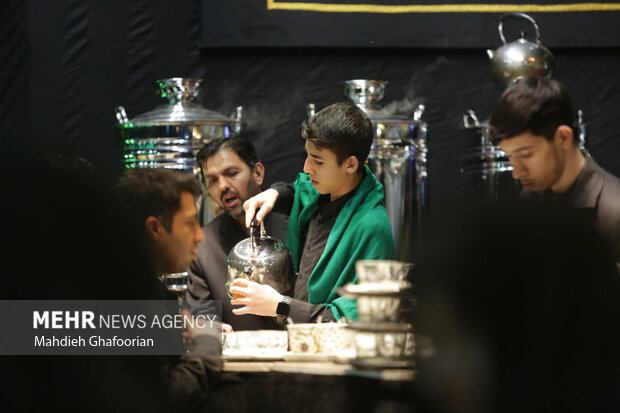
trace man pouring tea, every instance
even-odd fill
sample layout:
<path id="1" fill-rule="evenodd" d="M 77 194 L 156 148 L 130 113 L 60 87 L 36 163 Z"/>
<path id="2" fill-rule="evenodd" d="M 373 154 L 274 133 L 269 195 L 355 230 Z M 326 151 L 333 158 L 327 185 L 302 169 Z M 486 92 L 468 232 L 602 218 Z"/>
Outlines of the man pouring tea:
<path id="1" fill-rule="evenodd" d="M 297 276 L 293 297 L 287 297 L 269 286 L 239 278 L 232 283 L 231 293 L 242 296 L 232 300 L 231 304 L 242 306 L 232 311 L 236 314 L 253 314 L 276 317 L 281 324 L 288 318 L 295 322 L 335 321 L 342 318 L 357 319 L 357 311 L 355 301 L 340 296 L 333 290 L 356 280 L 355 261 L 366 259 L 395 259 L 395 248 L 391 227 L 383 201 L 383 188 L 365 163 L 374 137 L 374 128 L 366 114 L 354 104 L 342 102 L 327 107 L 302 124 L 302 134 L 307 154 L 303 170 L 293 184 L 277 183 L 267 190 L 244 202 L 246 224 L 249 228 L 254 216 L 259 224 L 271 211 L 284 213 L 289 216 L 286 244 L 291 253 Z"/>

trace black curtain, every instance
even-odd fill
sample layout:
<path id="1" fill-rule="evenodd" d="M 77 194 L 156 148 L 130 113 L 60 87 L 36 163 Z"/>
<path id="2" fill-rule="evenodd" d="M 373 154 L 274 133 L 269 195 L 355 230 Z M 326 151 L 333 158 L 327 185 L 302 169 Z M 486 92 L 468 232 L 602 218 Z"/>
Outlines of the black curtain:
<path id="1" fill-rule="evenodd" d="M 204 48 L 202 40 L 203 9 L 201 0 L 63 0 L 59 1 L 35 0 L 23 1 L 13 0 L 3 3 L 2 48 L 2 124 L 0 148 L 3 159 L 25 163 L 34 154 L 51 152 L 83 156 L 112 177 L 120 171 L 114 107 L 124 105 L 130 118 L 150 110 L 163 102 L 157 94 L 155 79 L 178 76 L 204 78 L 200 100 L 204 107 L 230 115 L 239 104 L 245 107 L 246 133 L 254 142 L 267 170 L 267 183 L 279 180 L 291 180 L 302 168 L 304 152 L 300 136 L 300 124 L 306 116 L 306 104 L 312 102 L 319 108 L 344 99 L 342 82 L 349 79 L 370 78 L 390 81 L 384 102 L 408 117 L 417 103 L 424 103 L 427 109 L 424 117 L 429 124 L 430 195 L 433 208 L 441 208 L 458 198 L 461 190 L 460 153 L 463 147 L 462 112 L 473 108 L 482 120 L 488 118 L 501 91 L 490 79 L 490 63 L 483 48 L 406 48 L 234 47 Z M 557 60 L 556 77 L 568 86 L 576 107 L 583 110 L 588 129 L 588 146 L 595 159 L 613 174 L 620 175 L 620 99 L 619 95 L 620 48 L 552 48 Z M 493 38 L 490 43 L 499 45 L 499 39 Z"/>

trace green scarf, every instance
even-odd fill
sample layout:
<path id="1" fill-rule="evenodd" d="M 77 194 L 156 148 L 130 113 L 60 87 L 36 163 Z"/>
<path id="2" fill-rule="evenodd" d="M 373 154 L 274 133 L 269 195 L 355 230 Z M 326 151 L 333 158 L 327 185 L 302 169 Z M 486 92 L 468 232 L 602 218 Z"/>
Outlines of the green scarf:
<path id="1" fill-rule="evenodd" d="M 353 320 L 357 319 L 357 309 L 354 301 L 338 295 L 334 290 L 350 282 L 357 282 L 355 271 L 355 261 L 366 259 L 395 259 L 395 247 L 391 227 L 383 201 L 383 187 L 376 179 L 368 166 L 364 165 L 364 176 L 354 196 L 348 200 L 340 212 L 328 238 L 324 251 L 309 278 L 308 285 L 309 302 L 313 304 L 323 304 L 330 307 L 336 319 L 344 316 Z M 317 200 L 321 196 L 311 183 L 308 174 L 300 173 L 294 185 L 295 195 L 288 226 L 286 243 L 291 253 L 296 270 L 299 270 L 302 250 L 310 219 L 318 210 Z"/>

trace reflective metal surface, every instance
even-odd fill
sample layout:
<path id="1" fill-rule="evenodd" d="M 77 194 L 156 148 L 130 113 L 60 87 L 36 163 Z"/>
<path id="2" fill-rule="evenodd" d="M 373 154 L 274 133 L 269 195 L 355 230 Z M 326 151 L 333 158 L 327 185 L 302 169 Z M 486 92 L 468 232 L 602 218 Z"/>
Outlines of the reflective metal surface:
<path id="1" fill-rule="evenodd" d="M 250 237 L 241 241 L 235 245 L 228 255 L 228 278 L 227 289 L 236 278 L 245 278 L 261 284 L 268 284 L 282 294 L 287 294 L 294 284 L 295 278 L 295 273 L 290 253 L 283 241 L 267 236 L 264 232 L 264 226 L 261 234 L 257 227 L 253 226 L 250 232 Z"/>
<path id="2" fill-rule="evenodd" d="M 187 290 L 188 272 L 181 272 L 177 273 L 165 273 L 159 278 L 164 285 L 167 290 L 177 294 L 179 301 L 183 299 Z"/>
<path id="3" fill-rule="evenodd" d="M 586 125 L 583 119 L 583 112 L 580 108 L 577 113 L 576 140 L 577 145 L 583 152 L 587 153 L 586 142 Z"/>
<path id="4" fill-rule="evenodd" d="M 467 201 L 478 202 L 495 202 L 516 199 L 520 191 L 519 182 L 512 177 L 513 168 L 506 154 L 497 146 L 492 145 L 489 139 L 487 122 L 481 124 L 473 110 L 467 110 L 463 116 L 464 133 L 466 140 L 466 148 L 461 154 L 464 191 L 464 196 Z"/>
<path id="5" fill-rule="evenodd" d="M 369 155 L 368 164 L 378 180 L 384 185 L 385 204 L 392 227 L 399 260 L 411 262 L 415 260 L 416 248 L 423 234 L 423 227 L 428 207 L 428 182 L 427 159 L 428 150 L 426 145 L 427 125 L 422 119 L 425 105 L 419 105 L 412 117 L 405 117 L 392 114 L 380 106 L 379 102 L 384 98 L 387 81 L 362 79 L 344 81 L 344 96 L 363 110 L 369 117 L 375 129 L 375 136 Z M 313 116 L 316 110 L 314 103 L 307 106 L 307 117 Z"/>
<path id="6" fill-rule="evenodd" d="M 502 41 L 503 45 L 495 51 L 487 50 L 487 53 L 492 62 L 492 76 L 495 82 L 501 85 L 505 86 L 514 80 L 522 76 L 527 75 L 546 77 L 550 77 L 555 67 L 555 61 L 551 52 L 541 44 L 539 28 L 534 19 L 528 15 L 523 13 L 509 13 L 502 16 L 499 23 L 498 28 L 499 35 Z M 506 42 L 503 31 L 504 22 L 509 19 L 517 19 L 526 20 L 534 26 L 536 34 L 536 39 L 534 43 L 525 38 L 525 34 L 521 31 L 521 38 L 509 43 Z"/>
<path id="7" fill-rule="evenodd" d="M 201 79 L 171 78 L 157 81 L 161 97 L 169 102 L 129 120 L 123 107 L 116 108 L 116 114 L 119 122 L 118 129 L 122 142 L 123 163 L 128 168 L 141 167 L 160 167 L 176 169 L 194 173 L 199 169 L 195 162 L 194 155 L 203 145 L 214 138 L 227 137 L 234 132 L 240 132 L 242 125 L 242 107 L 237 108 L 233 118 L 204 108 L 192 102 L 197 97 Z"/>
<path id="8" fill-rule="evenodd" d="M 368 115 L 376 129 L 376 140 L 383 144 L 387 143 L 398 144 L 408 143 L 413 145 L 415 138 L 411 132 L 412 126 L 415 127 L 421 122 L 421 116 L 424 110 L 423 106 L 419 107 L 413 117 L 405 117 L 395 115 L 389 112 L 384 108 L 380 106 L 379 102 L 383 100 L 388 82 L 380 80 L 359 79 L 349 80 L 344 82 L 344 93 L 346 98 L 359 107 Z"/>
<path id="9" fill-rule="evenodd" d="M 242 107 L 238 106 L 231 118 L 217 112 L 206 109 L 193 102 L 199 93 L 202 79 L 184 78 L 157 79 L 160 96 L 168 102 L 130 120 L 123 106 L 119 106 L 115 110 L 118 123 L 117 130 L 121 140 L 121 151 L 122 161 L 125 168 L 164 168 L 173 169 L 192 174 L 202 182 L 200 167 L 195 160 L 195 156 L 202 146 L 215 138 L 226 137 L 242 130 Z M 213 215 L 207 206 L 201 208 L 201 220 L 205 223 L 209 221 Z M 204 199 L 199 202 L 206 204 L 206 190 L 203 184 Z"/>

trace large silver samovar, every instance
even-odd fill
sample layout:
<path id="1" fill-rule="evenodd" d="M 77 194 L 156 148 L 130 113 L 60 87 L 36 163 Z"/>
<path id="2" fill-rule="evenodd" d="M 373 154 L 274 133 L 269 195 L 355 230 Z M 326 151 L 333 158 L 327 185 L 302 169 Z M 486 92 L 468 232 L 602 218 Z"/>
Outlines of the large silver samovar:
<path id="1" fill-rule="evenodd" d="M 375 131 L 375 136 L 368 159 L 369 166 L 384 188 L 385 204 L 392 227 L 399 261 L 414 262 L 418 245 L 423 235 L 425 216 L 428 212 L 428 192 L 427 149 L 426 143 L 427 133 L 427 124 L 421 119 L 424 109 L 424 105 L 419 105 L 411 117 L 402 117 L 391 113 L 377 104 L 384 98 L 387 81 L 360 79 L 346 81 L 344 85 L 345 97 L 362 109 L 372 121 Z M 311 103 L 308 107 L 308 116 L 312 116 L 316 108 Z"/>
<path id="2" fill-rule="evenodd" d="M 122 161 L 125 168 L 169 168 L 194 175 L 199 181 L 203 182 L 200 169 L 195 157 L 203 145 L 216 138 L 227 137 L 233 133 L 240 132 L 242 128 L 242 109 L 240 105 L 231 117 L 206 109 L 193 101 L 198 97 L 201 79 L 177 77 L 173 78 L 157 80 L 161 97 L 168 102 L 130 120 L 123 106 L 116 107 L 116 115 L 119 123 L 117 130 L 121 140 L 121 151 Z M 211 220 L 215 212 L 215 207 L 207 207 L 206 189 L 203 184 L 203 196 L 201 200 L 201 221 L 205 223 Z"/>

